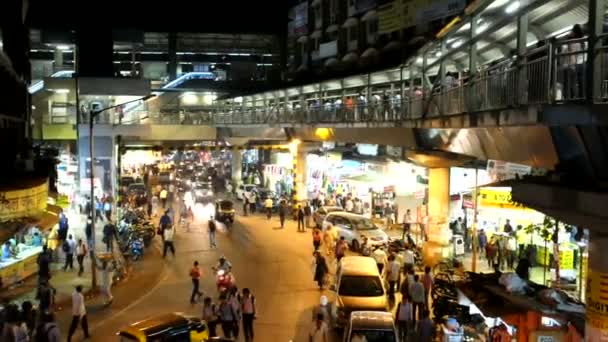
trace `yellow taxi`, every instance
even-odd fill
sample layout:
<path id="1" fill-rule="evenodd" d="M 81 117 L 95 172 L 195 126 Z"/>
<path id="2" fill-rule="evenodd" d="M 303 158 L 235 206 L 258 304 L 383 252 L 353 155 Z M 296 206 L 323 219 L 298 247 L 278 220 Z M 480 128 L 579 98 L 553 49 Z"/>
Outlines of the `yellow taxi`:
<path id="1" fill-rule="evenodd" d="M 149 318 L 132 324 L 124 328 L 117 333 L 120 341 L 130 342 L 134 341 L 141 342 L 180 341 L 200 342 L 209 341 L 209 331 L 206 322 L 196 317 L 186 315 L 182 313 L 170 313 Z"/>

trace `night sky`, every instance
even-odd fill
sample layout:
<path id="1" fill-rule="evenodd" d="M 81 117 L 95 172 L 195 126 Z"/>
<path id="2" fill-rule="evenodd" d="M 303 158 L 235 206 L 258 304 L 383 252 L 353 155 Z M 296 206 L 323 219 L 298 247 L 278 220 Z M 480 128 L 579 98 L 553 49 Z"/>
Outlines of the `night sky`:
<path id="1" fill-rule="evenodd" d="M 254 1 L 240 0 L 171 0 L 167 1 L 115 0 L 30 0 L 30 11 L 28 21 L 32 27 L 45 28 L 62 28 L 75 29 L 79 27 L 88 27 L 135 28 L 150 31 L 199 32 L 216 33 L 284 33 L 286 27 L 288 0 L 262 0 Z"/>

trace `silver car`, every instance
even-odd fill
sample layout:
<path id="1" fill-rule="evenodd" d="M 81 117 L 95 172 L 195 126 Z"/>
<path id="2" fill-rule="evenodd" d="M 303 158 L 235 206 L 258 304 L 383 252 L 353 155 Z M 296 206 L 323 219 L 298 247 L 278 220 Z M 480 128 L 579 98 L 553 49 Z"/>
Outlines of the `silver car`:
<path id="1" fill-rule="evenodd" d="M 324 231 L 331 223 L 338 231 L 338 236 L 344 236 L 346 241 L 350 244 L 352 250 L 358 251 L 364 236 L 368 238 L 368 244 L 371 246 L 382 245 L 388 243 L 388 235 L 374 224 L 371 219 L 361 215 L 344 212 L 331 212 L 326 217 L 322 225 Z"/>
<path id="2" fill-rule="evenodd" d="M 323 206 L 318 209 L 312 214 L 315 225 L 319 228 L 321 228 L 324 220 L 328 213 L 332 212 L 341 211 L 345 210 L 341 207 L 337 206 Z"/>

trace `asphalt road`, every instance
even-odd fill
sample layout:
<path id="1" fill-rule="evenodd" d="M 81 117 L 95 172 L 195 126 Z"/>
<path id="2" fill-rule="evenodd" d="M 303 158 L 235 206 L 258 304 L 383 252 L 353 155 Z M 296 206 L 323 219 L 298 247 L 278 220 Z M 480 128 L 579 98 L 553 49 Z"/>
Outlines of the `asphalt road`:
<path id="1" fill-rule="evenodd" d="M 157 314 L 175 311 L 201 315 L 201 304 L 190 305 L 191 282 L 188 273 L 194 260 L 198 260 L 204 273 L 201 282 L 202 291 L 216 298 L 215 276 L 211 268 L 223 254 L 232 262 L 237 285 L 240 289 L 248 286 L 256 297 L 258 314 L 254 325 L 256 341 L 286 342 L 291 341 L 308 341 L 308 332 L 312 323 L 312 309 L 318 304 L 321 294 L 331 295 L 328 290 L 321 292 L 313 281 L 311 269 L 312 253 L 312 239 L 309 233 L 297 233 L 295 222 L 289 220 L 284 230 L 279 229 L 278 217 L 274 217 L 269 221 L 260 214 L 244 217 L 239 214 L 230 232 L 223 229 L 217 234 L 218 249 L 209 248 L 206 221 L 213 210 L 212 204 L 195 206 L 195 222 L 188 231 L 179 227 L 175 241 L 176 255 L 167 257 L 159 282 L 148 292 L 125 308 L 97 321 L 90 322 L 93 341 L 116 341 L 115 333 L 122 327 L 131 322 L 135 322 Z M 137 291 L 136 285 L 132 291 Z"/>

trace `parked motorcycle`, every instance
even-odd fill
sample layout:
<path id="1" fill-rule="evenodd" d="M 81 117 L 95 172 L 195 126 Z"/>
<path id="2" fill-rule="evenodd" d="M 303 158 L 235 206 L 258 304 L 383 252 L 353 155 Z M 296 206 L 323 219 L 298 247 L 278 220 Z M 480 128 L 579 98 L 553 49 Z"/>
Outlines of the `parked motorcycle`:
<path id="1" fill-rule="evenodd" d="M 144 245 L 143 238 L 139 237 L 141 238 L 136 238 L 131 242 L 130 247 L 130 255 L 132 256 L 132 260 L 136 261 L 142 258 L 143 258 L 144 250 Z"/>

